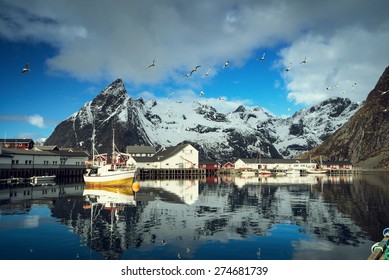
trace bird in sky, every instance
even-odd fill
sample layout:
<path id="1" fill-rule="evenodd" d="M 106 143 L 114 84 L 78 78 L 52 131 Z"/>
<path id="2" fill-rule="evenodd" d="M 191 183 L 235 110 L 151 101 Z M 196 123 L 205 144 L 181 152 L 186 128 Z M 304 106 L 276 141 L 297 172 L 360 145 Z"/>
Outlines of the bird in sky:
<path id="1" fill-rule="evenodd" d="M 300 64 L 306 64 L 308 61 L 306 56 L 304 59 L 304 60 L 301 61 Z"/>
<path id="2" fill-rule="evenodd" d="M 191 75 L 196 71 L 198 71 L 196 70 L 202 66 L 200 65 L 196 65 L 198 66 L 194 66 L 196 67 L 192 69 L 189 74 Z"/>
<path id="3" fill-rule="evenodd" d="M 226 99 L 222 97 L 217 98 L 221 101 L 224 101 Z"/>
<path id="4" fill-rule="evenodd" d="M 223 67 L 223 69 L 228 66 L 229 62 L 230 61 L 226 61 Z"/>
<path id="5" fill-rule="evenodd" d="M 200 92 L 200 96 L 203 96 L 204 95 L 204 91 L 201 90 Z"/>
<path id="6" fill-rule="evenodd" d="M 291 64 L 285 69 L 286 72 L 289 72 L 291 69 L 291 65 L 293 63 L 289 63 Z"/>
<path id="7" fill-rule="evenodd" d="M 266 53 L 264 52 L 262 56 L 263 57 L 257 58 L 257 60 L 262 61 L 266 58 L 265 57 Z"/>
<path id="8" fill-rule="evenodd" d="M 330 90 L 331 88 L 330 84 L 329 86 L 326 87 L 326 90 Z"/>
<path id="9" fill-rule="evenodd" d="M 30 72 L 29 63 L 28 61 L 26 64 L 26 65 L 22 70 L 22 74 L 25 74 L 26 72 Z"/>
<path id="10" fill-rule="evenodd" d="M 209 67 L 207 71 L 202 77 L 203 78 L 209 75 L 209 73 L 211 69 L 211 67 Z"/>
<path id="11" fill-rule="evenodd" d="M 167 98 L 171 97 L 173 95 L 174 91 L 169 93 Z"/>
<path id="12" fill-rule="evenodd" d="M 354 89 L 357 85 L 357 83 L 355 81 L 352 85 L 352 89 Z"/>
<path id="13" fill-rule="evenodd" d="M 155 65 L 155 57 L 152 62 L 148 67 L 148 68 L 156 66 Z"/>

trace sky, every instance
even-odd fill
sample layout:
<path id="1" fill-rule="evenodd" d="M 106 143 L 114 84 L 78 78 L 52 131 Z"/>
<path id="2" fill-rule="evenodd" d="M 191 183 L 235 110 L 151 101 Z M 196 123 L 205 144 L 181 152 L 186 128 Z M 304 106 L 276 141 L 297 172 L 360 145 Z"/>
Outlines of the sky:
<path id="1" fill-rule="evenodd" d="M 82 0 L 0 0 L 0 91 L 1 95 L 0 124 L 0 138 L 30 138 L 34 140 L 50 136 L 56 126 L 98 95 L 100 91 L 118 78 L 122 79 L 130 97 L 149 99 L 196 100 L 205 101 L 222 113 L 234 111 L 240 104 L 248 108 L 259 106 L 278 117 L 288 117 L 298 110 L 314 105 L 330 97 L 345 97 L 357 102 L 363 102 L 389 63 L 389 18 L 387 14 L 389 7 L 387 0 L 334 0 L 322 1 L 300 0 L 214 0 L 185 1 L 181 0 Z M 28 61 L 30 71 L 22 75 L 22 70 Z M 199 65 L 189 78 L 185 75 Z"/>

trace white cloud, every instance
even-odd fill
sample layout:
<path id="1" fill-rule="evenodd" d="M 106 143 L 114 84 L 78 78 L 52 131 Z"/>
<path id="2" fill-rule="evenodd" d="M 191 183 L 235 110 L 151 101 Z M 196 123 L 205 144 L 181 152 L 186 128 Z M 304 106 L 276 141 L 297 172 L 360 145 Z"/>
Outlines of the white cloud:
<path id="1" fill-rule="evenodd" d="M 33 115 L 27 116 L 26 117 L 27 122 L 34 126 L 36 126 L 40 128 L 44 128 L 45 126 L 45 122 L 43 117 L 38 114 Z"/>
<path id="2" fill-rule="evenodd" d="M 297 40 L 288 47 L 283 49 L 280 54 L 282 61 L 283 67 L 292 63 L 292 70 L 284 73 L 287 89 L 289 93 L 288 97 L 294 99 L 296 103 L 314 104 L 327 98 L 338 96 L 347 97 L 354 101 L 362 101 L 366 98 L 366 94 L 373 88 L 384 70 L 388 66 L 389 58 L 389 53 L 384 49 L 389 43 L 389 29 L 369 31 L 361 28 L 354 27 L 341 29 L 332 36 L 328 38 L 318 35 L 306 35 Z M 304 64 L 299 64 L 307 55 L 308 63 Z M 354 82 L 358 85 L 353 86 Z"/>
<path id="3" fill-rule="evenodd" d="M 70 74 L 80 79 L 92 80 L 102 78 L 110 80 L 120 77 L 128 83 L 141 84 L 152 84 L 172 81 L 183 83 L 182 74 L 199 64 L 213 67 L 211 75 L 216 75 L 217 69 L 225 60 L 233 58 L 233 65 L 244 65 L 256 49 L 285 45 L 279 63 L 285 65 L 293 60 L 293 71 L 284 76 L 289 97 L 294 97 L 297 103 L 311 104 L 336 93 L 323 90 L 328 84 L 337 83 L 345 87 L 347 97 L 360 100 L 365 98 L 388 62 L 388 51 L 384 48 L 388 46 L 389 22 L 386 14 L 387 0 L 357 1 L 348 0 L 312 2 L 307 0 L 291 1 L 283 0 L 279 1 L 235 0 L 210 1 L 206 0 L 190 1 L 173 0 L 169 1 L 95 1 L 91 0 L 77 1 L 34 1 L 32 5 L 30 0 L 1 0 L 0 5 L 0 36 L 14 41 L 29 40 L 49 43 L 58 49 L 58 53 L 47 61 L 50 71 Z M 306 54 L 310 62 L 304 68 L 296 66 Z M 157 67 L 146 68 L 155 56 Z M 349 86 L 355 80 L 359 86 L 351 92 Z"/>

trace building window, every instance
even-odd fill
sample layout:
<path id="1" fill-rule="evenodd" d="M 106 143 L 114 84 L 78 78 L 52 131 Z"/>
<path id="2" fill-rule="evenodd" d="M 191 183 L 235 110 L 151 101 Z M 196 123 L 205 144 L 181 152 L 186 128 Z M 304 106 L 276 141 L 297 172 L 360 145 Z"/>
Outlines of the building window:
<path id="1" fill-rule="evenodd" d="M 48 165 L 49 163 L 49 161 L 44 161 L 44 165 Z"/>
<path id="2" fill-rule="evenodd" d="M 57 161 L 53 161 L 53 165 L 57 165 Z"/>

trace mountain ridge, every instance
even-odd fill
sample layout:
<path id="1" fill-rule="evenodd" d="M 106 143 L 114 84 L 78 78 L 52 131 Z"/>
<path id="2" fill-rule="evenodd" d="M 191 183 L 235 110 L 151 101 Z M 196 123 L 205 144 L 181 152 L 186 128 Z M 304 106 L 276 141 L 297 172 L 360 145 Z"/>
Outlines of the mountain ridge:
<path id="1" fill-rule="evenodd" d="M 117 79 L 100 92 L 94 99 L 84 104 L 80 109 L 58 125 L 44 144 L 71 147 L 91 151 L 93 134 L 95 138 L 95 146 L 100 153 L 111 151 L 112 133 L 113 126 L 115 130 L 115 141 L 119 150 L 124 151 L 127 145 L 152 145 L 158 148 L 185 143 L 190 143 L 198 149 L 201 160 L 232 161 L 238 158 L 252 158 L 258 156 L 272 158 L 292 158 L 310 150 L 320 144 L 344 124 L 359 109 L 360 105 L 345 98 L 333 98 L 326 100 L 315 106 L 301 110 L 287 118 L 278 118 L 270 114 L 260 107 L 256 107 L 249 110 L 242 105 L 230 113 L 222 113 L 206 103 L 206 99 L 201 99 L 188 102 L 168 100 L 154 100 L 134 99 L 129 96 L 121 79 Z"/>

